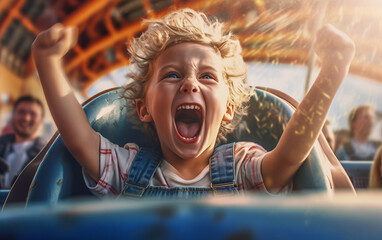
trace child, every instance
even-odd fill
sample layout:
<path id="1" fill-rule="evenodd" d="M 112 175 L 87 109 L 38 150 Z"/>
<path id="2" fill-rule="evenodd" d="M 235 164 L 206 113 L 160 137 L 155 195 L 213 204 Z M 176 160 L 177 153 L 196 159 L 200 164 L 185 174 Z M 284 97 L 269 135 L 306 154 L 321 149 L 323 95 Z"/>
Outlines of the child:
<path id="1" fill-rule="evenodd" d="M 89 188 L 100 197 L 111 195 L 170 197 L 184 198 L 201 196 L 210 193 L 235 193 L 255 190 L 277 192 L 289 190 L 292 177 L 307 157 L 324 123 L 328 110 L 336 92 L 347 74 L 355 49 L 353 41 L 330 25 L 324 26 L 317 34 L 314 48 L 322 62 L 321 72 L 311 89 L 296 110 L 274 150 L 268 153 L 260 146 L 254 143 L 242 142 L 215 147 L 218 137 L 224 140 L 224 135 L 233 129 L 244 112 L 243 103 L 249 99 L 250 93 L 246 84 L 246 67 L 240 54 L 241 50 L 240 44 L 231 34 L 224 32 L 220 23 L 216 21 L 210 21 L 204 14 L 187 9 L 172 13 L 157 21 L 152 21 L 146 32 L 132 42 L 130 47 L 131 63 L 135 65 L 137 70 L 131 74 L 135 82 L 125 88 L 129 103 L 135 107 L 140 121 L 150 126 L 156 132 L 161 150 L 141 149 L 133 143 L 129 143 L 123 148 L 111 143 L 92 129 L 82 109 L 76 100 L 62 70 L 61 59 L 75 42 L 77 32 L 72 28 L 65 28 L 58 24 L 38 35 L 32 47 L 33 54 L 47 101 L 53 117 L 67 147 L 74 157 L 83 167 Z"/>

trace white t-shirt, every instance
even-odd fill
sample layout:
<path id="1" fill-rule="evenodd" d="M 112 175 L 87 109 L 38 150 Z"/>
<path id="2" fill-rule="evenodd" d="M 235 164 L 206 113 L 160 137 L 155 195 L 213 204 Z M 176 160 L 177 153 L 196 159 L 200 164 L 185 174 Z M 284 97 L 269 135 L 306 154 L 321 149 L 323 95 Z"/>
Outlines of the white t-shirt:
<path id="1" fill-rule="evenodd" d="M 124 189 L 126 180 L 132 163 L 136 155 L 139 151 L 139 147 L 133 143 L 126 144 L 124 148 L 112 143 L 107 139 L 101 136 L 100 155 L 100 180 L 96 182 L 84 172 L 84 178 L 87 186 L 94 195 L 102 198 L 104 197 L 119 196 Z M 256 144 L 248 142 L 239 142 L 234 145 L 235 177 L 235 182 L 238 187 L 239 192 L 258 191 L 268 193 L 265 187 L 261 171 L 261 164 L 263 159 L 267 152 L 260 146 Z M 210 169 L 207 165 L 194 179 L 188 180 L 182 179 L 176 169 L 170 163 L 163 159 L 150 182 L 150 186 L 179 187 L 210 187 L 211 182 L 209 173 Z M 290 192 L 293 184 L 289 184 L 282 189 L 281 193 Z"/>
<path id="2" fill-rule="evenodd" d="M 5 174 L 4 181 L 4 188 L 11 188 L 14 179 L 20 172 L 28 159 L 27 152 L 32 146 L 34 142 L 32 139 L 31 141 L 27 141 L 19 143 L 15 143 L 12 145 L 13 151 L 6 157 L 6 161 L 9 167 L 9 171 Z"/>

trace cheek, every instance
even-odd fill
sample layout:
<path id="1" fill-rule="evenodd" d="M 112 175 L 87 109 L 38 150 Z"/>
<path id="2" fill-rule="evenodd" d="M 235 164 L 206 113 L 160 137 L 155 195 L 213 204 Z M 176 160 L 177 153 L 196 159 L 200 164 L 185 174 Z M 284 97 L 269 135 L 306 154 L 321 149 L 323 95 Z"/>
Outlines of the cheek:
<path id="1" fill-rule="evenodd" d="M 229 97 L 229 92 L 228 88 L 224 87 L 219 91 L 219 93 L 217 97 L 220 104 L 224 109 L 224 113 L 226 111 L 226 107 L 228 103 Z"/>
<path id="2" fill-rule="evenodd" d="M 24 120 L 24 118 L 20 116 L 17 117 L 16 116 L 14 120 L 15 124 L 21 124 Z"/>
<path id="3" fill-rule="evenodd" d="M 223 117 L 227 110 L 228 95 L 228 91 L 225 90 L 225 89 L 221 89 L 223 90 L 219 91 L 215 94 L 211 94 L 208 96 L 210 99 L 213 106 L 210 107 L 214 109 L 215 109 L 216 113 L 214 117 L 215 122 L 216 121 L 220 121 L 224 118 Z"/>
<path id="4" fill-rule="evenodd" d="M 17 121 L 21 120 L 23 117 L 23 115 L 21 114 L 15 114 L 14 116 L 14 120 Z"/>
<path id="5" fill-rule="evenodd" d="M 31 118 L 31 123 L 35 125 L 39 125 L 38 124 L 40 121 L 41 120 L 35 117 L 33 118 Z"/>
<path id="6" fill-rule="evenodd" d="M 358 129 L 362 129 L 365 124 L 364 124 L 362 120 L 357 120 L 359 121 L 355 122 L 354 127 Z"/>
<path id="7" fill-rule="evenodd" d="M 164 89 L 162 86 L 162 88 L 158 88 L 147 91 L 146 98 L 147 103 L 146 105 L 148 110 L 150 114 L 154 117 L 158 115 L 159 117 L 163 117 L 163 114 L 167 111 L 171 111 L 171 105 L 172 101 L 171 92 L 170 93 L 168 89 Z"/>

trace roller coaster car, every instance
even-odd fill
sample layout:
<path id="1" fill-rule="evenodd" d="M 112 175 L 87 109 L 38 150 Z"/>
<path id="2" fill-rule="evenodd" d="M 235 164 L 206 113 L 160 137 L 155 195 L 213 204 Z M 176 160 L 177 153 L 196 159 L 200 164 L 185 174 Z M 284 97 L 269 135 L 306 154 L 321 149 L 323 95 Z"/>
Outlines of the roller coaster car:
<path id="1" fill-rule="evenodd" d="M 77 197 L 90 195 L 83 181 L 81 168 L 68 151 L 59 135 L 36 158 L 24 171 L 17 180 L 10 192 L 4 205 L 5 209 L 9 203 L 26 201 L 26 205 L 40 202 L 55 204 L 63 200 Z M 233 133 L 228 136 L 228 142 L 241 141 L 252 141 L 261 145 L 268 151 L 272 150 L 275 146 L 293 112 L 297 102 L 281 92 L 270 89 L 256 89 L 251 99 L 248 114 L 242 121 Z M 150 146 L 151 142 L 145 135 L 128 120 L 127 115 L 130 110 L 124 106 L 125 102 L 121 97 L 122 89 L 118 88 L 105 91 L 90 99 L 84 106 L 84 110 L 92 127 L 113 142 L 122 146 L 128 142 L 134 142 L 141 146 Z M 293 185 L 295 191 L 308 190 L 318 190 L 330 193 L 339 188 L 355 190 L 341 165 L 330 150 L 322 135 L 319 139 L 313 148 L 308 158 L 295 175 Z M 33 175 L 33 181 L 28 183 Z M 37 173 L 34 171 L 38 165 Z"/>
<path id="2" fill-rule="evenodd" d="M 255 239 L 284 238 L 288 235 L 292 238 L 320 238 L 324 239 L 338 237 L 378 238 L 382 234 L 378 223 L 382 221 L 382 217 L 376 208 L 382 209 L 381 205 L 375 201 L 356 205 L 333 202 L 331 198 L 333 191 L 346 188 L 349 195 L 354 196 L 354 188 L 344 170 L 330 149 L 322 133 L 308 158 L 295 175 L 293 181 L 294 191 L 305 194 L 307 190 L 313 190 L 316 195 L 292 194 L 292 196 L 276 198 L 262 195 L 253 195 L 248 199 L 239 197 L 223 198 L 208 198 L 196 201 L 140 201 L 125 199 L 110 201 L 97 201 L 85 187 L 80 166 L 66 149 L 61 137 L 56 134 L 42 151 L 22 172 L 10 191 L 0 216 L 0 238 L 9 239 L 52 238 L 56 239 L 83 238 L 101 239 L 108 238 L 157 239 L 230 239 Z M 233 133 L 228 136 L 228 141 L 253 141 L 271 151 L 275 146 L 293 112 L 297 102 L 280 92 L 269 89 L 255 89 L 247 115 Z M 150 146 L 151 142 L 142 132 L 128 121 L 127 114 L 130 110 L 124 107 L 125 101 L 121 98 L 122 88 L 105 91 L 92 98 L 85 104 L 84 109 L 92 127 L 110 140 L 122 146 L 127 142 L 134 142 L 141 146 Z M 361 221 L 353 221 L 360 216 L 364 216 Z M 366 235 L 360 229 L 369 229 Z M 367 197 L 367 202 L 376 198 Z M 346 201 L 353 199 L 347 196 Z M 277 225 L 279 230 L 274 230 Z"/>

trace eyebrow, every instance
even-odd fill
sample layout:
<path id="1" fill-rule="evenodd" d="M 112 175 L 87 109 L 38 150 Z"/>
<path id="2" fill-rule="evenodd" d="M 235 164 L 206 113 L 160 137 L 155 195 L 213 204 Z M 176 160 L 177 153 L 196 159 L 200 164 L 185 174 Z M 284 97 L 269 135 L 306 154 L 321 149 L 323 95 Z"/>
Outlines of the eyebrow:
<path id="1" fill-rule="evenodd" d="M 172 64 L 165 64 L 161 66 L 158 70 L 158 71 L 162 71 L 163 69 L 170 68 L 178 68 L 182 65 L 178 64 L 176 64 L 170 63 Z"/>
<path id="2" fill-rule="evenodd" d="M 157 70 L 160 72 L 168 68 L 175 68 L 175 69 L 179 68 L 183 68 L 185 67 L 181 64 L 178 64 L 171 63 L 163 65 Z M 218 72 L 218 69 L 215 68 L 209 65 L 203 65 L 198 69 L 207 69 L 211 71 Z M 193 66 L 195 65 L 194 63 Z"/>

